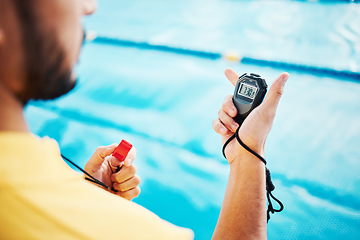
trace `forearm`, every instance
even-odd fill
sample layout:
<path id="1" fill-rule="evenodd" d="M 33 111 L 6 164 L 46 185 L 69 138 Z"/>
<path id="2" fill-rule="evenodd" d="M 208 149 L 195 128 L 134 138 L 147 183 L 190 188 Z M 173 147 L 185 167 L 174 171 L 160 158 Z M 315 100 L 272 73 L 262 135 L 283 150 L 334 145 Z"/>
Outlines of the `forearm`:
<path id="1" fill-rule="evenodd" d="M 218 222 L 212 239 L 267 239 L 266 206 L 265 167 L 262 162 L 250 153 L 243 149 L 242 150 L 236 159 L 230 165 L 230 173 L 227 187 Z"/>

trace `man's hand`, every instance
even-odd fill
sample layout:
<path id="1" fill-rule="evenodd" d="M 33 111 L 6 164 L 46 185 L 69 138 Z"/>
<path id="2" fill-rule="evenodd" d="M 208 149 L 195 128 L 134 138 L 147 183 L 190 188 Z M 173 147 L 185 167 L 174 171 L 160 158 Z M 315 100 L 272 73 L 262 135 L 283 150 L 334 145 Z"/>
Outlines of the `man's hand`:
<path id="1" fill-rule="evenodd" d="M 247 151 L 234 139 L 225 149 L 225 153 L 230 165 L 230 174 L 217 226 L 214 232 L 213 239 L 267 239 L 266 190 L 266 185 L 265 166 L 257 157 Z M 290 75 L 283 73 L 272 84 L 263 102 L 249 114 L 243 123 L 239 131 L 239 137 L 246 145 L 259 154 L 263 156 L 265 142 L 272 125 L 275 116 L 278 103 L 282 94 L 285 83 Z M 218 114 L 218 118 L 213 121 L 213 129 L 222 136 L 223 144 L 233 135 L 238 127 L 238 125 L 233 119 L 237 114 L 237 110 L 234 105 L 232 99 L 232 95 L 225 98 L 225 100 Z M 235 87 L 240 75 L 228 68 L 225 72 L 226 76 Z"/>
<path id="2" fill-rule="evenodd" d="M 250 113 L 243 123 L 240 129 L 239 134 L 240 139 L 249 147 L 260 155 L 264 156 L 264 148 L 266 140 L 272 126 L 279 100 L 283 92 L 284 85 L 289 77 L 288 73 L 282 73 L 272 84 L 262 104 L 261 104 Z M 218 118 L 213 121 L 213 129 L 222 136 L 223 145 L 234 133 L 239 126 L 233 119 L 237 114 L 237 110 L 232 99 L 234 95 L 228 95 L 225 99 L 221 108 L 218 113 Z M 225 153 L 230 164 L 232 163 L 239 152 L 241 147 L 237 142 L 235 138 L 225 149 Z M 231 69 L 226 69 L 225 74 L 229 81 L 235 86 L 238 80 L 239 76 L 236 72 Z"/>
<path id="3" fill-rule="evenodd" d="M 111 155 L 117 146 L 117 144 L 111 144 L 113 145 L 99 147 L 90 159 L 86 164 L 84 168 L 88 173 L 105 184 L 111 188 L 112 187 L 118 191 L 113 193 L 126 199 L 131 200 L 136 197 L 140 194 L 140 189 L 138 185 L 140 184 L 140 177 L 136 173 L 137 169 L 133 162 L 136 156 L 136 150 L 133 146 L 124 161 L 124 165 L 122 167 L 120 171 L 116 172 L 116 167 L 120 166 L 121 162 L 117 159 Z"/>

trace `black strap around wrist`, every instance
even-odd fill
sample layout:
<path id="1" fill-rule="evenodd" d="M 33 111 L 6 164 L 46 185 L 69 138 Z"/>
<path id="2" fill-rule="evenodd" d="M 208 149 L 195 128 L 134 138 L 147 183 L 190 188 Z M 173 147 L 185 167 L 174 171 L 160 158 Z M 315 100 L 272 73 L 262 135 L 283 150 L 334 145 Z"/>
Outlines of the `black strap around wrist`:
<path id="1" fill-rule="evenodd" d="M 273 215 L 276 212 L 281 212 L 284 208 L 284 207 L 280 200 L 279 200 L 273 196 L 272 192 L 275 188 L 275 187 L 271 179 L 271 175 L 269 169 L 265 167 L 266 173 L 266 189 L 268 202 L 267 217 L 267 221 L 269 221 L 270 217 L 270 211 Z M 262 161 L 265 165 L 267 164 L 266 160 L 260 155 L 249 147 L 240 139 L 239 134 L 239 132 L 240 126 L 236 131 L 234 135 L 233 135 L 227 140 L 223 146 L 222 152 L 225 158 L 226 158 L 225 151 L 227 145 L 235 138 L 236 138 L 238 142 L 242 147 Z M 279 204 L 280 208 L 278 209 L 274 209 L 271 201 L 271 197 L 272 198 Z"/>

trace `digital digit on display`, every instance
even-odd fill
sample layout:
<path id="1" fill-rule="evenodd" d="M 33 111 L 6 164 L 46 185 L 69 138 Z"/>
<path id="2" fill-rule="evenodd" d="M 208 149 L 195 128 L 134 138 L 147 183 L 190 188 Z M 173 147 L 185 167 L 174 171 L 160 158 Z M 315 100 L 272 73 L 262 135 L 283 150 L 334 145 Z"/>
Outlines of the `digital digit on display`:
<path id="1" fill-rule="evenodd" d="M 252 99 L 254 99 L 255 95 L 257 91 L 257 87 L 244 83 L 241 83 L 241 85 L 238 92 L 239 95 Z"/>

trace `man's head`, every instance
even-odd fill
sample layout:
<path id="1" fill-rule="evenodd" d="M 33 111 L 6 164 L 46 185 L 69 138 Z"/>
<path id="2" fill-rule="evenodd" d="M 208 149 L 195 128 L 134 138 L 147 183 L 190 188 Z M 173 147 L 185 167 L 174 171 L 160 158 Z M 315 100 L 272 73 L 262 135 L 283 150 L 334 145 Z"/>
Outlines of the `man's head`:
<path id="1" fill-rule="evenodd" d="M 73 68 L 77 61 L 83 40 L 83 32 L 81 22 L 82 16 L 93 13 L 95 9 L 95 4 L 93 0 L 0 0 L 0 87 L 6 88 L 20 101 L 24 103 L 31 99 L 52 99 L 60 96 L 68 92 L 75 86 L 76 80 L 73 72 Z"/>

